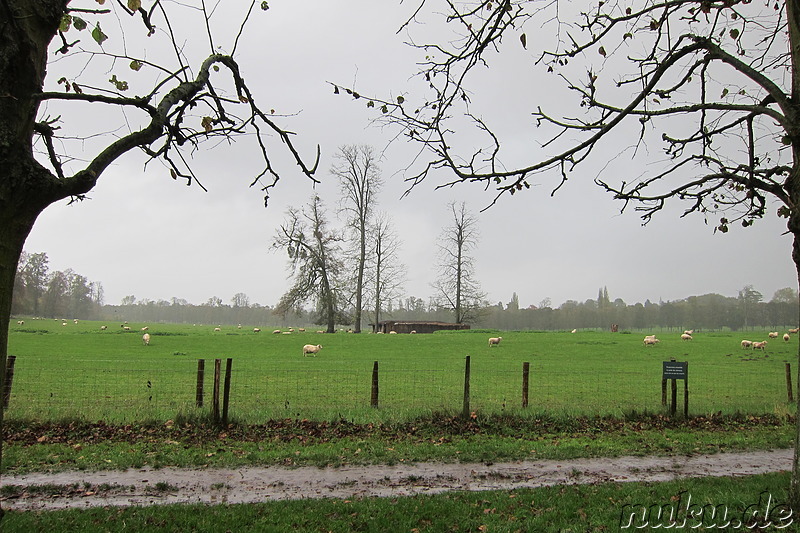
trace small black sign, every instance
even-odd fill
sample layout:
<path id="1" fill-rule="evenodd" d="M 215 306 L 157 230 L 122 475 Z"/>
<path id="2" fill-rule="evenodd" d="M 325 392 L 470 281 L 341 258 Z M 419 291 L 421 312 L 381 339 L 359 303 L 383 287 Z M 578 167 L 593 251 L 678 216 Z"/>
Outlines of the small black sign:
<path id="1" fill-rule="evenodd" d="M 664 361 L 663 364 L 663 372 L 662 379 L 687 379 L 688 371 L 688 362 Z"/>

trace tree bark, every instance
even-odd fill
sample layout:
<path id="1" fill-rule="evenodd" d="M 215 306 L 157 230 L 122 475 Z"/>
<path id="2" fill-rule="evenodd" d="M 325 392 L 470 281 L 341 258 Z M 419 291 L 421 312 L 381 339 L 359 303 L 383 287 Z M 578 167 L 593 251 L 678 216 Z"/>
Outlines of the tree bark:
<path id="1" fill-rule="evenodd" d="M 0 0 L 0 398 L 4 395 L 8 339 L 13 288 L 19 260 L 26 240 L 39 214 L 50 204 L 65 196 L 58 180 L 34 159 L 32 142 L 39 103 L 36 95 L 41 94 L 46 72 L 47 50 L 66 8 L 66 0 Z M 3 428 L 3 413 L 0 409 L 0 435 Z M 0 437 L 0 462 L 2 459 L 2 441 Z"/>

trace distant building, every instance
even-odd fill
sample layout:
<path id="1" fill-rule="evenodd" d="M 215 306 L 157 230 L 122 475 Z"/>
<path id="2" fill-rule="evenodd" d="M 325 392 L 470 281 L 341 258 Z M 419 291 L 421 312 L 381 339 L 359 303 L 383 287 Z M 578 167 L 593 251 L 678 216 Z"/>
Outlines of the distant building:
<path id="1" fill-rule="evenodd" d="M 432 333 L 438 330 L 469 330 L 470 326 L 466 324 L 438 322 L 424 321 L 380 321 L 377 325 L 371 324 L 370 325 L 375 333 L 389 333 L 393 331 L 399 334 L 404 333 L 410 333 L 413 331 L 417 333 Z"/>

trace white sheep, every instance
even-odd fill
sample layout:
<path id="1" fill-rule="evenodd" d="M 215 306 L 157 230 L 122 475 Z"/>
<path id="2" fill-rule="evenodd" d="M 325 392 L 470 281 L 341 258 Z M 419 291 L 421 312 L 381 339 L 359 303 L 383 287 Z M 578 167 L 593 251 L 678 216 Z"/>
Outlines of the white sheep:
<path id="1" fill-rule="evenodd" d="M 768 335 L 769 338 L 777 338 L 779 335 L 779 333 L 777 332 L 769 332 Z"/>
<path id="2" fill-rule="evenodd" d="M 693 336 L 693 330 L 685 330 L 683 333 L 691 336 L 692 334 Z"/>
<path id="3" fill-rule="evenodd" d="M 572 331 L 571 329 L 571 333 L 573 333 L 573 334 L 577 332 L 577 329 L 573 329 Z"/>
<path id="4" fill-rule="evenodd" d="M 787 333 L 786 332 L 783 336 L 783 340 L 786 342 L 788 342 L 790 339 L 790 335 Z"/>
<path id="5" fill-rule="evenodd" d="M 502 337 L 496 337 L 494 338 L 489 338 L 488 341 L 488 346 L 499 345 L 502 340 Z"/>
<path id="6" fill-rule="evenodd" d="M 256 327 L 253 330 L 254 333 L 260 333 L 261 331 L 261 329 Z"/>
<path id="7" fill-rule="evenodd" d="M 17 325 L 24 325 L 24 321 L 23 320 L 19 320 L 17 323 Z"/>
<path id="8" fill-rule="evenodd" d="M 741 347 L 745 349 L 748 349 L 752 347 L 753 343 L 752 341 L 748 340 L 742 340 L 741 343 Z"/>
<path id="9" fill-rule="evenodd" d="M 690 334 L 685 333 L 681 335 L 681 339 L 684 340 L 692 340 L 692 338 L 691 334 Z"/>
<path id="10" fill-rule="evenodd" d="M 755 349 L 758 349 L 765 350 L 767 343 L 767 341 L 761 341 L 759 342 L 753 342 L 752 346 L 754 350 Z"/>
<path id="11" fill-rule="evenodd" d="M 661 341 L 654 336 L 656 335 L 649 335 L 644 338 L 643 342 L 645 346 L 654 345 L 659 342 Z"/>
<path id="12" fill-rule="evenodd" d="M 312 354 L 315 356 L 322 349 L 322 345 L 312 345 L 308 344 L 303 346 L 303 353 L 304 357 L 308 355 L 308 354 Z"/>
<path id="13" fill-rule="evenodd" d="M 792 328 L 794 329 L 790 329 L 787 331 L 791 334 L 798 334 L 796 333 L 800 332 L 800 328 Z"/>
<path id="14" fill-rule="evenodd" d="M 219 327 L 215 327 L 214 330 L 214 332 L 221 332 L 221 328 Z"/>
<path id="15" fill-rule="evenodd" d="M 104 331 L 107 330 L 107 325 L 102 325 L 100 329 L 102 330 L 100 331 Z"/>
<path id="16" fill-rule="evenodd" d="M 141 328 L 141 331 L 145 332 L 149 330 L 149 327 L 146 326 Z"/>
<path id="17" fill-rule="evenodd" d="M 142 337 L 143 344 L 146 346 L 149 345 L 150 339 L 150 335 L 149 333 L 145 333 Z"/>
<path id="18" fill-rule="evenodd" d="M 280 334 L 281 332 L 281 330 L 279 329 L 273 330 L 272 334 Z"/>

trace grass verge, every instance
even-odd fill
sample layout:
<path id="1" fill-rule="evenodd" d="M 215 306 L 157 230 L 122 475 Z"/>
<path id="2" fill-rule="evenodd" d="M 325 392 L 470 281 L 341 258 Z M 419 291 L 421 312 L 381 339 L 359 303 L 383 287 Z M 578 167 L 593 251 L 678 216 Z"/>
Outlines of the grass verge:
<path id="1" fill-rule="evenodd" d="M 515 417 L 481 416 L 475 413 L 471 419 L 442 415 L 389 424 L 357 424 L 347 421 L 273 420 L 259 426 L 232 424 L 224 428 L 193 421 L 128 425 L 76 422 L 44 423 L 15 421 L 6 425 L 4 437 L 3 472 L 22 473 L 33 471 L 100 470 L 151 467 L 234 467 L 252 465 L 315 466 L 337 466 L 349 464 L 389 464 L 431 461 L 454 462 L 496 462 L 531 459 L 556 459 L 632 455 L 676 455 L 792 447 L 795 428 L 793 417 L 739 415 L 692 418 L 688 420 L 674 420 L 658 415 L 631 415 L 624 419 L 605 417 L 554 418 L 545 416 Z"/>

